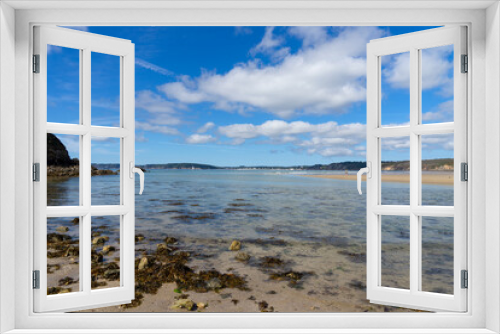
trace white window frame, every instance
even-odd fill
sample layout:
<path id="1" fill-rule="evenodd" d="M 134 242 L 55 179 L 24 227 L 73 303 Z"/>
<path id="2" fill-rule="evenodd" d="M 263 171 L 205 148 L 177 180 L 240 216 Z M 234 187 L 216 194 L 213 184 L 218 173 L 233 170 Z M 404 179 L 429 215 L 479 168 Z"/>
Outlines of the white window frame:
<path id="1" fill-rule="evenodd" d="M 79 169 L 81 171 L 79 179 L 79 206 L 47 206 L 47 173 L 40 172 L 39 181 L 33 184 L 34 216 L 33 222 L 34 238 L 34 269 L 39 271 L 39 289 L 34 290 L 34 312 L 66 311 L 88 309 L 105 305 L 117 305 L 129 303 L 135 298 L 135 274 L 134 270 L 135 250 L 134 238 L 135 232 L 135 201 L 133 172 L 135 152 L 135 109 L 134 90 L 135 54 L 134 44 L 126 40 L 58 27 L 36 26 L 34 30 L 34 53 L 39 56 L 39 72 L 33 75 L 34 91 L 34 162 L 39 164 L 40 171 L 47 171 L 47 133 L 78 136 L 80 144 Z M 63 294 L 47 295 L 47 219 L 55 217 L 76 217 L 80 218 L 78 238 L 79 242 L 79 291 Z M 80 107 L 78 124 L 47 122 L 47 79 L 48 75 L 47 58 L 48 44 L 78 50 L 80 69 L 79 81 Z M 120 223 L 119 231 L 120 239 L 120 275 L 118 287 L 93 290 L 91 286 L 91 219 L 96 216 L 118 216 Z M 119 86 L 119 125 L 114 127 L 92 125 L 91 108 L 91 72 L 93 51 L 118 57 L 120 63 Z M 91 182 L 91 146 L 93 137 L 105 137 L 118 139 L 120 150 L 119 205 L 92 205 Z"/>
<path id="2" fill-rule="evenodd" d="M 462 288 L 460 278 L 462 270 L 467 270 L 467 215 L 467 182 L 461 180 L 461 163 L 467 163 L 467 130 L 466 126 L 467 106 L 467 77 L 469 73 L 461 73 L 461 55 L 467 55 L 466 26 L 449 26 L 373 40 L 367 45 L 367 162 L 371 176 L 367 180 L 367 299 L 374 303 L 428 310 L 464 312 L 467 308 L 467 290 Z M 421 101 L 422 97 L 422 50 L 451 44 L 453 48 L 453 84 L 454 122 L 427 124 L 422 123 Z M 453 268 L 453 294 L 445 294 L 422 291 L 422 217 L 450 217 L 454 219 Z M 454 146 L 453 155 L 455 163 L 454 176 L 454 206 L 427 206 L 421 204 L 422 186 L 421 180 L 422 152 L 422 135 L 454 134 Z M 383 217 L 389 215 L 409 217 L 409 289 L 382 286 L 382 231 Z M 409 87 L 410 103 L 408 110 L 410 121 L 408 125 L 390 126 L 383 126 L 382 93 L 382 57 L 409 52 Z M 393 137 L 407 137 L 409 141 L 410 180 L 409 187 L 410 197 L 408 205 L 384 205 L 381 200 L 382 196 L 381 168 L 382 158 L 382 140 Z"/>
<path id="3" fill-rule="evenodd" d="M 233 4 L 212 1 L 200 3 L 158 2 L 131 2 L 83 1 L 79 2 L 11 1 L 0 3 L 0 97 L 0 219 L 0 267 L 2 271 L 0 282 L 0 318 L 2 331 L 16 330 L 12 333 L 36 333 L 39 328 L 68 333 L 78 331 L 70 329 L 92 329 L 93 333 L 108 332 L 112 329 L 129 333 L 144 331 L 147 327 L 165 332 L 235 332 L 253 327 L 252 332 L 282 332 L 417 333 L 491 333 L 500 331 L 500 262 L 499 257 L 500 231 L 498 224 L 500 217 L 500 176 L 497 169 L 500 163 L 499 109 L 500 73 L 500 21 L 497 1 L 435 1 L 431 2 L 403 1 L 394 2 L 372 1 L 293 2 L 244 2 Z M 32 260 L 28 261 L 32 243 L 32 184 L 30 180 L 32 148 L 32 111 L 30 61 L 32 38 L 32 26 L 38 24 L 79 25 L 306 25 L 431 25 L 464 24 L 469 28 L 469 50 L 471 74 L 468 79 L 469 129 L 470 177 L 468 219 L 474 227 L 469 228 L 469 270 L 468 313 L 404 314 L 359 314 L 351 313 L 329 314 L 100 314 L 33 314 L 31 279 Z M 11 200 L 12 188 L 8 189 L 4 185 L 15 186 L 15 198 Z M 16 135 L 13 146 L 9 135 Z M 131 4 L 136 9 L 122 9 Z M 19 8 L 15 12 L 9 5 Z M 112 10 L 102 10 L 106 6 Z"/>

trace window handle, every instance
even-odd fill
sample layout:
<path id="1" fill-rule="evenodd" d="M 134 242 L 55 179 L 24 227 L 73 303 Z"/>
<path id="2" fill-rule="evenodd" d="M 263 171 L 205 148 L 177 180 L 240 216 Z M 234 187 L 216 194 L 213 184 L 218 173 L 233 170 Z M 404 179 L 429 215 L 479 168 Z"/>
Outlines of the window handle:
<path id="1" fill-rule="evenodd" d="M 135 167 L 133 162 L 130 162 L 129 166 L 130 174 L 130 178 L 133 179 L 134 179 L 134 173 L 135 173 L 139 174 L 140 180 L 140 189 L 139 194 L 142 195 L 144 188 L 144 172 L 139 168 Z"/>
<path id="2" fill-rule="evenodd" d="M 362 179 L 362 174 L 366 173 L 367 174 L 367 178 L 371 178 L 371 162 L 367 162 L 367 167 L 363 168 L 360 169 L 357 173 L 357 188 L 360 195 L 362 195 L 361 185 Z"/>

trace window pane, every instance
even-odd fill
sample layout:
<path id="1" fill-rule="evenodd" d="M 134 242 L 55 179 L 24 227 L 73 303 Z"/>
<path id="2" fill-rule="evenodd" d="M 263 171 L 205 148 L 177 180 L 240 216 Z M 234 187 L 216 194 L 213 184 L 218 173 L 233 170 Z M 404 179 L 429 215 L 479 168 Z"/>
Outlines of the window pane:
<path id="1" fill-rule="evenodd" d="M 104 217 L 92 217 L 92 224 L 91 228 L 92 238 L 91 254 L 92 266 L 92 270 L 91 289 L 100 289 L 120 286 L 120 234 L 121 216 L 106 216 Z"/>
<path id="2" fill-rule="evenodd" d="M 410 165 L 409 161 L 410 155 L 410 141 L 409 137 L 394 137 L 390 138 L 381 138 L 381 194 L 381 205 L 410 205 L 410 190 L 409 179 Z"/>
<path id="3" fill-rule="evenodd" d="M 120 154 L 121 150 L 120 139 L 116 138 L 98 137 L 92 137 L 91 160 L 92 158 L 92 175 L 91 182 L 92 196 L 91 205 L 120 205 L 121 201 L 120 196 L 120 190 L 121 186 L 120 179 Z"/>
<path id="4" fill-rule="evenodd" d="M 454 122 L 454 91 L 453 60 L 454 54 L 452 45 L 426 49 L 421 50 L 421 67 L 422 97 L 421 101 L 422 105 L 422 124 L 429 123 L 450 122 Z"/>
<path id="5" fill-rule="evenodd" d="M 79 124 L 80 120 L 80 50 L 64 47 L 49 45 L 47 47 L 47 122 Z"/>
<path id="6" fill-rule="evenodd" d="M 120 127 L 120 57 L 96 52 L 92 52 L 91 58 L 92 62 L 91 67 L 91 78 L 92 82 L 91 93 L 91 125 L 106 126 Z"/>
<path id="7" fill-rule="evenodd" d="M 410 95 L 409 91 L 410 83 L 410 73 L 409 52 L 405 52 L 398 54 L 390 55 L 381 57 L 381 116 L 381 125 L 384 126 L 408 125 L 410 113 Z"/>
<path id="8" fill-rule="evenodd" d="M 453 294 L 454 274 L 454 258 L 453 254 L 454 250 L 454 219 L 449 217 L 422 217 L 422 291 Z"/>
<path id="9" fill-rule="evenodd" d="M 381 252 L 381 285 L 385 287 L 389 287 L 406 289 L 410 289 L 410 280 L 409 276 L 410 264 L 410 216 L 382 216 L 381 221 Z"/>
<path id="10" fill-rule="evenodd" d="M 64 135 L 47 133 L 47 206 L 76 206 L 80 205 L 80 189 L 79 166 L 79 157 L 80 137 L 76 135 Z"/>
<path id="11" fill-rule="evenodd" d="M 62 218 L 47 218 L 47 294 L 49 295 L 76 292 L 80 291 L 79 278 L 80 278 L 79 259 L 79 243 L 80 217 L 66 217 Z"/>
<path id="12" fill-rule="evenodd" d="M 422 157 L 422 205 L 454 206 L 454 134 L 442 134 L 440 135 L 421 135 Z"/>

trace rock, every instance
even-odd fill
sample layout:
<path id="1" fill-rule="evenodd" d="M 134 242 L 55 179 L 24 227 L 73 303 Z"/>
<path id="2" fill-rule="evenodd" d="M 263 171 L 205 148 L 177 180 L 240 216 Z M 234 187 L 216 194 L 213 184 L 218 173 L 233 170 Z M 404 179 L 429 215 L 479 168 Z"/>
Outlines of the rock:
<path id="1" fill-rule="evenodd" d="M 166 237 L 165 240 L 165 244 L 175 244 L 178 240 L 176 238 L 172 237 Z"/>
<path id="2" fill-rule="evenodd" d="M 68 152 L 66 148 L 59 138 L 53 134 L 49 133 L 47 135 L 47 166 L 63 166 L 65 167 L 75 165 L 75 161 L 71 159 Z"/>
<path id="3" fill-rule="evenodd" d="M 120 278 L 120 269 L 108 269 L 104 272 L 103 277 L 109 280 L 116 280 Z"/>
<path id="4" fill-rule="evenodd" d="M 58 232 L 60 232 L 64 233 L 69 231 L 69 228 L 65 226 L 60 226 L 56 228 L 57 233 Z"/>
<path id="5" fill-rule="evenodd" d="M 63 256 L 65 257 L 72 256 L 78 256 L 79 254 L 79 249 L 77 247 L 69 246 L 67 250 L 66 251 Z"/>
<path id="6" fill-rule="evenodd" d="M 234 240 L 231 244 L 229 248 L 230 251 L 237 251 L 241 249 L 241 245 L 240 241 Z"/>
<path id="7" fill-rule="evenodd" d="M 100 263 L 103 262 L 103 255 L 100 253 L 96 253 L 98 254 L 93 254 L 92 257 L 92 262 L 96 263 Z"/>
<path id="8" fill-rule="evenodd" d="M 157 244 L 157 251 L 160 251 L 164 249 L 168 250 L 168 248 L 166 244 L 160 243 L 161 244 Z"/>
<path id="9" fill-rule="evenodd" d="M 222 286 L 221 281 L 217 278 L 211 278 L 207 283 L 207 288 L 212 289 L 220 289 Z"/>
<path id="10" fill-rule="evenodd" d="M 242 262 L 247 262 L 249 261 L 251 257 L 248 253 L 244 252 L 238 252 L 235 257 L 236 260 Z"/>
<path id="11" fill-rule="evenodd" d="M 75 218 L 71 221 L 73 225 L 78 225 L 79 223 L 79 218 Z"/>
<path id="12" fill-rule="evenodd" d="M 135 241 L 137 242 L 141 241 L 145 239 L 144 235 L 140 234 L 139 234 L 135 236 Z"/>
<path id="13" fill-rule="evenodd" d="M 141 270 L 142 270 L 148 267 L 149 266 L 149 262 L 147 258 L 148 257 L 142 257 L 138 265 L 138 269 Z"/>
<path id="14" fill-rule="evenodd" d="M 268 306 L 269 306 L 267 302 L 266 301 L 262 301 L 258 303 L 259 310 L 262 312 L 267 312 L 268 310 Z"/>
<path id="15" fill-rule="evenodd" d="M 96 245 L 97 244 L 102 244 L 109 240 L 109 237 L 104 237 L 101 236 L 97 237 L 92 240 L 92 244 Z"/>
<path id="16" fill-rule="evenodd" d="M 202 302 L 195 304 L 197 305 L 197 309 L 201 310 L 205 309 L 208 305 L 209 304 L 201 303 Z"/>
<path id="17" fill-rule="evenodd" d="M 173 306 L 171 307 L 174 309 L 186 309 L 190 311 L 194 310 L 196 305 L 192 300 L 188 299 L 180 299 L 176 301 L 175 301 Z"/>
<path id="18" fill-rule="evenodd" d="M 108 245 L 107 245 L 103 247 L 102 253 L 104 254 L 108 254 L 108 253 L 116 250 L 116 248 L 112 246 Z"/>

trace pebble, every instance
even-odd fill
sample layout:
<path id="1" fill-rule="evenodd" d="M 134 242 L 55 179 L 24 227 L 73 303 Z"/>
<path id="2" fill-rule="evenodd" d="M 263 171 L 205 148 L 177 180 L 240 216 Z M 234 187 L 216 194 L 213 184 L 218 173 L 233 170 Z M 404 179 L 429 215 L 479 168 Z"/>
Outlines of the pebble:
<path id="1" fill-rule="evenodd" d="M 176 301 L 175 301 L 171 308 L 178 309 L 186 309 L 190 311 L 194 309 L 196 304 L 192 301 L 189 299 L 180 299 Z"/>
<path id="2" fill-rule="evenodd" d="M 148 267 L 149 263 L 148 259 L 146 258 L 148 257 L 142 257 L 140 261 L 138 267 L 139 270 L 142 270 Z"/>
<path id="3" fill-rule="evenodd" d="M 62 232 L 62 233 L 70 231 L 69 230 L 69 228 L 65 226 L 60 226 L 56 228 L 57 233 L 58 232 Z"/>
<path id="4" fill-rule="evenodd" d="M 231 244 L 229 248 L 230 251 L 237 251 L 241 249 L 241 245 L 240 241 L 234 240 Z"/>

